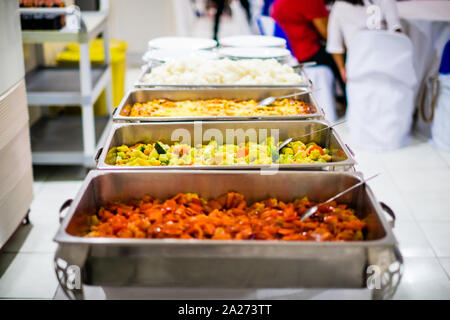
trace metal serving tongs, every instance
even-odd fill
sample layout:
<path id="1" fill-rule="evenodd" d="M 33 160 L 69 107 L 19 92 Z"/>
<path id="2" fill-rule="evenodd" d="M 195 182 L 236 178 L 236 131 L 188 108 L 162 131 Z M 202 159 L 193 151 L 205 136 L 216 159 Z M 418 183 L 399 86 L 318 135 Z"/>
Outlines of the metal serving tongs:
<path id="1" fill-rule="evenodd" d="M 340 121 L 339 121 L 329 126 L 316 130 L 314 130 L 308 133 L 301 136 L 293 137 L 287 139 L 282 142 L 277 148 L 277 152 L 280 153 L 281 150 L 294 139 L 296 139 L 311 135 L 311 134 L 329 129 L 339 125 L 345 122 L 346 121 L 345 119 Z"/>
<path id="2" fill-rule="evenodd" d="M 319 206 L 323 205 L 332 201 L 338 198 L 344 194 L 364 184 L 370 180 L 378 176 L 379 174 L 380 173 L 375 174 L 375 175 L 361 181 L 330 198 L 324 202 L 318 204 L 310 208 L 305 212 L 300 220 L 302 222 L 306 219 L 312 215 L 317 211 Z"/>

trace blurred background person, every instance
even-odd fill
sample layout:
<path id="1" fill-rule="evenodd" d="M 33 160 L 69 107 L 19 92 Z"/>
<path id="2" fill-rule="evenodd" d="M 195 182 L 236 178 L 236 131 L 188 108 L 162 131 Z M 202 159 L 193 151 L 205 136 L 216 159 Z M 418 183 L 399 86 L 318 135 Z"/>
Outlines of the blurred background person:
<path id="1" fill-rule="evenodd" d="M 315 62 L 319 65 L 324 65 L 329 66 L 337 80 L 342 91 L 345 92 L 345 85 L 335 62 L 331 56 L 326 52 L 324 44 L 328 36 L 328 11 L 323 0 L 275 0 L 272 4 L 270 10 L 270 15 L 282 29 L 286 35 L 287 39 L 295 57 L 300 62 Z"/>
<path id="2" fill-rule="evenodd" d="M 225 0 L 214 0 L 213 2 L 215 3 L 216 7 L 216 11 L 214 20 L 213 37 L 214 40 L 218 40 L 217 36 L 218 36 L 220 21 L 222 15 L 227 5 L 229 9 L 229 2 L 231 1 Z M 246 14 L 248 24 L 251 25 L 252 18 L 251 13 L 249 0 L 239 0 L 241 5 L 243 8 Z"/>
<path id="3" fill-rule="evenodd" d="M 270 15 L 270 8 L 274 0 L 264 0 L 263 3 L 263 7 L 261 11 L 261 15 L 268 16 Z"/>
<path id="4" fill-rule="evenodd" d="M 379 29 L 401 32 L 401 26 L 399 18 L 397 6 L 395 0 L 336 0 L 332 7 L 328 23 L 328 36 L 326 48 L 327 52 L 332 55 L 338 67 L 342 79 L 347 83 L 347 78 L 345 66 L 345 54 L 351 40 L 360 30 L 368 30 L 371 23 L 375 22 L 370 28 Z M 368 11 L 368 6 L 376 5 L 379 11 Z M 380 19 L 379 25 L 372 19 Z M 377 17 L 378 13 L 381 16 Z"/>

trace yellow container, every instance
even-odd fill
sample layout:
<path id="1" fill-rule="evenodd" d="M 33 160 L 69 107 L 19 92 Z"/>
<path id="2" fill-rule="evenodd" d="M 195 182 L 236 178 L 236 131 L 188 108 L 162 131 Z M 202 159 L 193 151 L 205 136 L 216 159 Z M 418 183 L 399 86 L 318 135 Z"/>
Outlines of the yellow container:
<path id="1" fill-rule="evenodd" d="M 112 79 L 113 103 L 113 107 L 117 107 L 119 104 L 124 94 L 125 86 L 126 60 L 126 52 L 127 44 L 123 41 L 112 39 L 110 43 Z M 64 51 L 56 57 L 56 62 L 58 66 L 78 66 L 80 58 L 79 49 L 79 45 L 76 43 L 69 43 Z M 90 42 L 90 58 L 92 66 L 101 66 L 104 62 L 103 39 L 96 39 Z M 106 96 L 105 89 L 100 95 L 94 105 L 94 112 L 96 116 L 103 116 L 107 114 Z"/>
<path id="2" fill-rule="evenodd" d="M 125 52 L 127 48 L 127 44 L 125 41 L 114 39 L 110 39 L 110 50 L 112 51 L 116 51 Z M 90 49 L 99 49 L 103 51 L 103 40 L 101 39 L 96 39 L 90 42 Z M 79 51 L 79 44 L 77 43 L 69 43 L 67 44 L 66 45 L 66 50 L 71 51 Z"/>

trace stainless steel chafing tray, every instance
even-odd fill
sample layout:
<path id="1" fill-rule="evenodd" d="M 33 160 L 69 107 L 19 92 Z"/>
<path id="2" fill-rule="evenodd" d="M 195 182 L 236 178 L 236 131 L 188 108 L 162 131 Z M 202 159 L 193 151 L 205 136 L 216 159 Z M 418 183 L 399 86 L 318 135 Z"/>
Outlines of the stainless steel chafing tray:
<path id="1" fill-rule="evenodd" d="M 316 201 L 322 201 L 361 180 L 359 174 L 339 172 L 280 172 L 275 175 L 261 175 L 255 171 L 128 171 L 124 172 L 95 170 L 88 174 L 81 189 L 71 205 L 54 239 L 58 244 L 55 260 L 58 279 L 68 295 L 82 298 L 82 290 L 68 290 L 66 284 L 69 276 L 68 266 L 80 268 L 82 284 L 106 286 L 195 287 L 255 288 L 290 287 L 365 288 L 373 270 L 378 270 L 377 276 L 384 277 L 379 290 L 383 297 L 393 292 L 398 284 L 402 257 L 396 248 L 396 240 L 379 204 L 368 186 L 362 186 L 346 194 L 339 199 L 339 203 L 348 203 L 368 225 L 366 241 L 342 242 L 222 240 L 141 239 L 87 238 L 81 236 L 88 228 L 87 216 L 95 213 L 97 208 L 112 200 L 124 200 L 141 197 L 147 194 L 163 199 L 181 192 L 194 192 L 206 198 L 217 197 L 231 190 L 242 193 L 249 203 L 274 196 L 283 201 L 289 201 L 305 195 Z M 397 264 L 397 270 L 392 269 Z"/>
<path id="2" fill-rule="evenodd" d="M 139 88 L 151 88 L 155 87 L 164 88 L 184 88 L 188 87 L 193 88 L 203 88 L 207 87 L 220 88 L 226 88 L 245 87 L 249 88 L 272 87 L 284 87 L 288 88 L 297 87 L 312 87 L 312 83 L 304 70 L 303 64 L 293 67 L 296 72 L 305 80 L 299 84 L 273 85 L 256 85 L 220 84 L 214 85 L 206 84 L 150 84 L 144 80 L 145 75 L 150 74 L 153 68 L 157 67 L 163 64 L 164 62 L 153 61 L 143 66 L 140 76 L 134 85 L 134 87 Z"/>
<path id="3" fill-rule="evenodd" d="M 184 89 L 174 88 L 133 89 L 125 95 L 120 104 L 114 112 L 113 119 L 115 121 L 125 122 L 182 121 L 188 121 L 203 120 L 207 121 L 230 120 L 263 120 L 324 119 L 324 112 L 318 105 L 312 93 L 300 95 L 293 98 L 297 100 L 309 103 L 314 110 L 314 113 L 309 114 L 282 116 L 275 115 L 267 116 L 204 116 L 200 117 L 196 116 L 176 117 L 130 117 L 121 115 L 122 109 L 127 105 L 133 105 L 136 103 L 144 103 L 154 99 L 167 99 L 176 101 L 183 100 L 201 100 L 218 98 L 221 99 L 229 99 L 246 100 L 250 99 L 261 100 L 270 96 L 282 96 L 304 91 L 309 89 L 298 87 L 283 88 L 281 87 L 235 87 L 219 88 L 209 87 L 201 88 L 185 87 Z"/>
<path id="4" fill-rule="evenodd" d="M 216 170 L 221 169 L 286 169 L 319 170 L 347 170 L 352 169 L 356 162 L 348 148 L 342 141 L 336 131 L 331 128 L 316 132 L 312 131 L 328 127 L 327 121 L 307 120 L 292 120 L 287 121 L 260 121 L 256 122 L 248 121 L 205 122 L 201 123 L 186 122 L 122 124 L 114 124 L 97 162 L 97 169 L 129 170 L 130 168 L 151 170 L 166 169 L 181 169 L 185 170 L 200 169 Z M 225 140 L 228 134 L 239 132 L 247 140 L 253 132 L 258 140 L 253 142 L 261 142 L 260 133 L 266 137 L 278 135 L 278 140 L 282 141 L 290 137 L 304 136 L 300 140 L 306 143 L 314 141 L 321 146 L 329 149 L 332 157 L 332 162 L 324 163 L 306 163 L 271 165 L 204 165 L 182 166 L 148 166 L 134 167 L 110 165 L 106 161 L 108 152 L 111 148 L 123 145 L 133 145 L 139 142 L 149 142 L 160 141 L 167 144 L 172 144 L 178 140 L 181 132 L 188 133 L 190 144 L 209 143 L 212 138 L 218 141 L 218 132 L 223 138 L 223 143 L 238 143 L 235 135 L 232 142 Z M 201 140 L 195 140 L 197 134 Z"/>

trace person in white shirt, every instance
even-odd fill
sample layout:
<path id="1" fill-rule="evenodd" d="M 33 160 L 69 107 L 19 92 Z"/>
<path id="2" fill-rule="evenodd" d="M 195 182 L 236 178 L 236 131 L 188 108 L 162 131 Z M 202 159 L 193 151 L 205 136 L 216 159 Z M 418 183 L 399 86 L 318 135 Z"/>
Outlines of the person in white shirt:
<path id="1" fill-rule="evenodd" d="M 398 14 L 398 11 L 395 0 L 337 0 L 332 7 L 328 24 L 328 34 L 326 50 L 332 55 L 340 71 L 343 81 L 347 81 L 345 66 L 345 55 L 346 49 L 354 36 L 361 30 L 376 29 L 383 29 L 392 31 L 401 32 L 401 26 Z"/>

